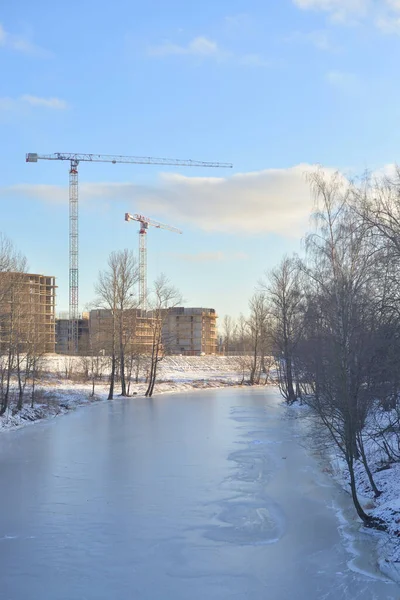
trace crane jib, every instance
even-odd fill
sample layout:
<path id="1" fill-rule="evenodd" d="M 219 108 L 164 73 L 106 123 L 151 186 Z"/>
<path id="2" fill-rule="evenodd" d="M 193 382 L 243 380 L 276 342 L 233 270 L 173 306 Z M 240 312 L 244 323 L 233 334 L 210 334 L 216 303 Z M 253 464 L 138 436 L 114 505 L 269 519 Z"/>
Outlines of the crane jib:
<path id="1" fill-rule="evenodd" d="M 109 162 L 113 164 L 121 163 L 130 164 L 140 164 L 174 166 L 199 167 L 208 168 L 231 168 L 234 166 L 230 163 L 222 163 L 210 161 L 200 161 L 189 159 L 175 159 L 155 157 L 126 156 L 118 155 L 108 155 L 80 153 L 58 153 L 43 155 L 36 153 L 28 153 L 26 156 L 26 162 L 38 162 L 38 160 L 49 160 L 99 162 Z"/>
<path id="2" fill-rule="evenodd" d="M 69 180 L 70 235 L 69 304 L 69 351 L 73 354 L 78 354 L 79 346 L 79 326 L 78 297 L 79 285 L 78 252 L 78 171 L 77 167 L 80 162 L 99 162 L 116 164 L 118 163 L 152 165 L 216 168 L 232 168 L 233 164 L 216 162 L 147 157 L 93 154 L 63 153 L 44 154 L 26 153 L 26 163 L 36 163 L 40 160 L 49 160 L 70 161 Z M 140 295 L 143 307 L 146 303 L 146 247 L 145 243 L 147 235 L 140 235 L 141 245 L 139 250 L 141 271 L 140 284 Z M 144 234 L 149 225 L 159 229 L 163 229 L 182 234 L 180 230 L 139 215 L 132 216 L 126 213 L 125 220 L 136 220 L 142 223 L 142 230 Z"/>

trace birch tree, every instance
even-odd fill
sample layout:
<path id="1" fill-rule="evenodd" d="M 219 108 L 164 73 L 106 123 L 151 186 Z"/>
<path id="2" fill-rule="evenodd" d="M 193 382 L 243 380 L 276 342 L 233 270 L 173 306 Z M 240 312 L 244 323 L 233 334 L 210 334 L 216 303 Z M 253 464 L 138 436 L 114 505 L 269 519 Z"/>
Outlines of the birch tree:
<path id="1" fill-rule="evenodd" d="M 165 348 L 163 348 L 163 328 L 168 316 L 168 311 L 182 302 L 181 294 L 175 287 L 171 285 L 165 275 L 161 275 L 155 282 L 152 291 L 150 301 L 150 309 L 148 313 L 149 319 L 149 323 L 152 333 L 152 344 L 149 371 L 148 385 L 145 396 L 150 398 L 153 394 L 157 376 L 158 364 L 164 358 L 165 352 Z"/>
<path id="2" fill-rule="evenodd" d="M 294 258 L 285 257 L 277 268 L 271 271 L 267 278 L 267 282 L 262 284 L 268 299 L 268 304 L 271 316 L 271 333 L 273 350 L 278 370 L 278 381 L 281 393 L 289 404 L 293 403 L 299 395 L 295 365 L 295 351 L 301 335 L 303 303 L 303 288 L 301 282 L 301 275 L 298 265 L 298 261 Z"/>
<path id="3" fill-rule="evenodd" d="M 117 370 L 118 365 L 121 383 L 121 395 L 126 397 L 127 391 L 125 373 L 125 350 L 127 342 L 126 323 L 129 316 L 129 311 L 136 310 L 137 306 L 137 300 L 134 294 L 135 287 L 138 280 L 138 266 L 132 251 L 125 249 L 125 250 L 112 252 L 109 256 L 107 269 L 99 273 L 98 281 L 95 288 L 98 299 L 98 304 L 110 312 L 110 330 L 108 334 L 110 342 L 110 383 L 108 399 L 113 399 Z"/>

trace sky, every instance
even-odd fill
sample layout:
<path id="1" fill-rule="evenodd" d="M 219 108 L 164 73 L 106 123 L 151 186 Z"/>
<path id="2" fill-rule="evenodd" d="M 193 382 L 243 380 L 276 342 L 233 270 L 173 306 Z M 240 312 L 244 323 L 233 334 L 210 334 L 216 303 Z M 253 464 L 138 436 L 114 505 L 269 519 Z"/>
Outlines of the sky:
<path id="1" fill-rule="evenodd" d="M 397 162 L 399 145 L 400 83 L 398 72 L 400 49 L 400 0 L 204 0 L 200 3 L 179 0 L 139 2 L 116 0 L 112 3 L 70 0 L 69 4 L 22 0 L 0 6 L 0 200 L 2 215 L 0 228 L 27 257 L 31 272 L 57 276 L 59 312 L 68 310 L 68 162 L 39 160 L 37 164 L 25 164 L 25 153 L 66 152 L 147 156 L 233 163 L 233 169 L 172 167 L 132 164 L 79 164 L 80 310 L 87 308 L 95 299 L 94 284 L 111 251 L 138 247 L 138 223 L 124 221 L 124 212 L 140 213 L 183 230 L 183 235 L 153 228 L 148 235 L 148 283 L 163 272 L 182 293 L 186 306 L 213 307 L 219 315 L 247 313 L 248 301 L 260 279 L 286 255 L 301 249 L 313 206 L 306 175 L 318 165 L 352 174 L 380 169 Z"/>

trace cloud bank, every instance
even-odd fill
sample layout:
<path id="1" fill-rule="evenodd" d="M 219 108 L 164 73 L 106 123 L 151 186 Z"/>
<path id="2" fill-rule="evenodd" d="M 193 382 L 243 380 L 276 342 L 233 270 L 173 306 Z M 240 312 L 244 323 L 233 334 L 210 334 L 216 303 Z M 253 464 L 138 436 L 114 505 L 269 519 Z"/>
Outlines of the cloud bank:
<path id="1" fill-rule="evenodd" d="M 125 212 L 140 212 L 184 227 L 185 223 L 202 231 L 252 235 L 269 233 L 292 237 L 301 237 L 307 228 L 313 204 L 306 175 L 316 169 L 315 165 L 301 164 L 290 168 L 270 169 L 224 177 L 190 177 L 179 174 L 165 173 L 160 175 L 155 185 L 145 186 L 132 183 L 80 183 L 80 201 L 97 209 L 100 203 L 121 205 L 121 215 Z M 21 184 L 0 188 L 0 197 L 12 199 L 13 197 L 28 198 L 54 204 L 68 204 L 68 186 Z"/>
<path id="2" fill-rule="evenodd" d="M 331 20 L 337 23 L 352 24 L 365 20 L 369 21 L 383 33 L 388 34 L 400 34 L 400 0 L 292 0 L 297 7 L 303 10 L 311 10 L 324 12 L 328 13 Z"/>

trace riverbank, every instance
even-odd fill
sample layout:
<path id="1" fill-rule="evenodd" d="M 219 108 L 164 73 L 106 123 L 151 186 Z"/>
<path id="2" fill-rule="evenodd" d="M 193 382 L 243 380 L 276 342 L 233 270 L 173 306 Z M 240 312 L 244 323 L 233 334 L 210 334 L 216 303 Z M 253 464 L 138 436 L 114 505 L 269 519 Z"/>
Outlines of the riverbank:
<path id="1" fill-rule="evenodd" d="M 45 419 L 49 419 L 66 413 L 79 407 L 107 400 L 108 394 L 107 373 L 104 374 L 102 382 L 96 383 L 94 396 L 92 396 L 92 385 L 82 373 L 82 357 L 45 356 L 42 375 L 36 389 L 34 406 L 30 407 L 30 388 L 25 391 L 26 399 L 23 407 L 20 411 L 16 411 L 17 391 L 15 382 L 12 390 L 10 404 L 4 415 L 0 417 L 0 431 L 18 428 Z M 213 356 L 191 357 L 181 357 L 166 357 L 159 365 L 159 378 L 157 382 L 154 395 L 224 387 L 238 385 L 242 378 L 239 359 L 235 357 L 217 357 Z M 131 383 L 129 398 L 144 396 L 147 386 L 143 379 L 137 383 Z M 118 397 L 119 391 L 117 386 L 114 398 Z"/>
<path id="2" fill-rule="evenodd" d="M 354 521 L 358 522 L 360 530 L 366 535 L 375 536 L 378 550 L 378 565 L 383 574 L 400 584 L 400 463 L 388 463 L 384 461 L 381 449 L 374 443 L 373 439 L 366 434 L 364 442 L 369 464 L 376 484 L 381 493 L 376 499 L 361 461 L 356 461 L 355 472 L 358 497 L 361 505 L 366 513 L 385 522 L 388 532 L 380 532 L 364 527 L 354 508 Z M 350 476 L 345 462 L 339 451 L 327 432 L 318 422 L 310 407 L 305 404 L 301 405 L 297 404 L 288 407 L 283 403 L 289 416 L 299 420 L 302 425 L 302 434 L 313 452 L 318 455 L 322 463 L 323 470 L 327 473 L 351 496 Z"/>

